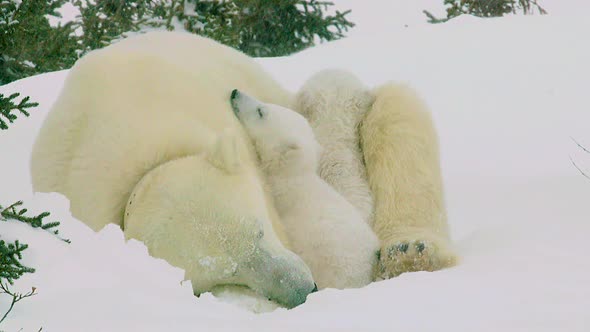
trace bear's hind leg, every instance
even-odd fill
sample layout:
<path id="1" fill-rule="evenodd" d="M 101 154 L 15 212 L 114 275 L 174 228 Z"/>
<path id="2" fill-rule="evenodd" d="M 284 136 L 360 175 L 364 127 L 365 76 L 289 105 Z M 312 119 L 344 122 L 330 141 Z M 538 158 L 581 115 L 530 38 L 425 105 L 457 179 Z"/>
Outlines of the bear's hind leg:
<path id="1" fill-rule="evenodd" d="M 394 277 L 404 272 L 419 271 L 433 271 L 454 265 L 457 259 L 451 248 L 444 202 L 437 137 L 429 112 L 425 106 L 411 89 L 402 85 L 387 84 L 374 91 L 375 102 L 361 125 L 361 144 L 365 158 L 369 183 L 375 199 L 375 211 L 373 228 L 381 243 L 380 259 L 375 272 L 376 279 L 385 279 Z"/>

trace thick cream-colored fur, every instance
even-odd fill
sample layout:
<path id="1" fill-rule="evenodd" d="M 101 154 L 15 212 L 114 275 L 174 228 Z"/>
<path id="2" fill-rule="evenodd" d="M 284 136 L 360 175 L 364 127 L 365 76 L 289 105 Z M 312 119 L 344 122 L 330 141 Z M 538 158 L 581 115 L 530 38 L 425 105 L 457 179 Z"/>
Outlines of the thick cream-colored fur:
<path id="1" fill-rule="evenodd" d="M 164 256 L 187 269 L 187 276 L 191 278 L 191 264 L 201 264 L 195 259 L 207 253 L 191 252 L 201 247 L 190 245 L 191 234 L 187 228 L 196 216 L 218 218 L 221 210 L 232 218 L 247 210 L 237 198 L 230 180 L 217 176 L 219 183 L 211 182 L 212 195 L 220 199 L 203 204 L 203 192 L 197 192 L 191 184 L 197 184 L 205 169 L 216 163 L 215 159 L 205 163 L 200 156 L 208 150 L 226 127 L 236 134 L 235 149 L 246 151 L 240 163 L 251 183 L 263 184 L 256 162 L 254 151 L 247 136 L 232 111 L 228 101 L 232 89 L 239 88 L 265 101 L 280 104 L 290 104 L 290 96 L 251 59 L 243 54 L 208 39 L 185 33 L 154 32 L 125 40 L 103 49 L 89 53 L 72 68 L 58 99 L 48 115 L 33 148 L 31 167 L 34 190 L 45 192 L 59 192 L 70 198 L 72 214 L 97 231 L 110 222 L 123 226 L 125 210 L 132 192 L 142 192 L 145 202 L 131 200 L 132 204 L 143 204 L 144 210 L 130 210 L 127 217 L 134 226 L 128 235 L 145 241 L 150 251 Z M 255 187 L 240 192 L 245 202 L 250 202 L 252 214 L 244 214 L 244 218 L 262 215 L 261 209 L 266 211 L 264 237 L 273 238 L 275 233 L 285 245 L 287 241 L 268 191 Z M 300 271 L 292 277 L 311 282 L 301 268 L 295 268 L 292 261 L 290 271 Z M 278 300 L 286 303 L 300 297 L 299 290 L 291 289 L 293 293 Z M 160 238 L 140 223 L 167 230 Z M 211 284 L 193 284 L 197 293 Z M 226 241 L 246 241 L 241 238 Z M 182 256 L 172 255 L 175 250 Z M 258 271 L 270 275 L 271 271 Z"/>
<path id="2" fill-rule="evenodd" d="M 435 270 L 453 265 L 456 261 L 450 245 L 443 195 L 436 133 L 428 110 L 411 89 L 402 85 L 388 84 L 371 92 L 353 74 L 340 70 L 324 70 L 312 76 L 303 86 L 294 98 L 294 108 L 308 119 L 318 140 L 324 149 L 321 156 L 319 171 L 320 176 L 358 208 L 377 234 L 381 242 L 380 260 L 375 273 L 375 279 L 386 279 L 408 271 Z"/>
<path id="3" fill-rule="evenodd" d="M 239 164 L 253 172 L 260 184 L 265 185 L 257 171 L 255 154 L 246 134 L 232 112 L 228 101 L 230 90 L 237 88 L 269 103 L 291 107 L 291 97 L 250 58 L 234 50 L 207 39 L 183 33 L 155 32 L 121 41 L 115 45 L 88 54 L 73 67 L 37 138 L 32 154 L 31 167 L 34 190 L 45 192 L 59 192 L 70 198 L 72 214 L 97 231 L 109 222 L 123 226 L 126 207 L 133 193 L 147 192 L 146 197 L 153 197 L 155 188 L 165 192 L 168 187 L 162 184 L 170 180 L 177 185 L 193 181 L 203 165 L 202 158 L 225 128 L 231 128 L 237 137 L 237 149 L 247 151 Z M 406 271 L 438 269 L 453 264 L 456 259 L 450 249 L 442 196 L 436 139 L 429 115 L 421 103 L 408 88 L 389 85 L 373 92 L 375 102 L 363 123 L 360 135 L 368 172 L 368 178 L 375 201 L 374 228 L 381 241 L 381 258 L 377 270 L 379 278 L 387 278 Z M 265 224 L 265 237 L 272 238 L 268 231 L 271 227 L 283 244 L 289 245 L 268 191 L 264 189 L 261 201 L 273 225 Z M 161 203 L 168 208 L 153 216 L 175 215 L 171 204 Z M 204 213 L 214 213 L 221 205 L 205 206 Z M 129 223 L 140 222 L 130 207 Z M 180 186 L 178 190 L 191 194 L 189 187 Z M 136 235 L 147 240 L 154 234 Z M 174 251 L 174 241 L 168 241 L 169 248 Z M 208 159 L 210 164 L 218 168 L 215 160 Z M 230 198 L 233 189 L 224 187 L 227 192 Z M 192 204 L 189 196 L 181 202 Z"/>
<path id="4" fill-rule="evenodd" d="M 300 257 L 285 249 L 274 233 L 264 201 L 264 191 L 257 174 L 257 170 L 242 163 L 245 153 L 240 153 L 236 135 L 226 131 L 205 153 L 173 160 L 163 164 L 148 173 L 135 188 L 128 201 L 125 213 L 125 233 L 128 237 L 140 239 L 148 246 L 151 254 L 185 270 L 185 277 L 191 281 L 196 295 L 222 285 L 243 285 L 268 298 L 288 307 L 293 307 L 304 302 L 307 296 L 315 287 L 311 272 Z"/>
<path id="5" fill-rule="evenodd" d="M 368 184 L 367 175 L 359 140 L 359 127 L 374 100 L 368 89 L 353 75 L 348 72 L 340 70 L 324 70 L 314 75 L 304 84 L 295 97 L 294 102 L 294 109 L 307 118 L 319 143 L 323 147 L 319 163 L 319 175 L 323 179 L 357 208 L 365 222 L 372 224 L 373 218 L 373 200 L 371 190 Z"/>
<path id="6" fill-rule="evenodd" d="M 73 214 L 97 231 L 109 222 L 121 225 L 126 201 L 133 188 L 148 171 L 167 161 L 201 152 L 225 128 L 235 128 L 240 138 L 239 144 L 247 144 L 247 137 L 234 116 L 228 103 L 229 93 L 235 87 L 248 91 L 262 100 L 283 104 L 290 103 L 290 96 L 251 59 L 239 52 L 208 39 L 184 33 L 155 32 L 125 40 L 101 50 L 89 53 L 72 68 L 61 94 L 48 115 L 33 148 L 31 168 L 34 190 L 45 192 L 57 191 L 69 197 Z M 272 205 L 268 204 L 274 226 L 281 239 L 286 241 Z M 245 162 L 253 166 L 255 158 L 252 153 Z"/>
<path id="7" fill-rule="evenodd" d="M 439 156 L 438 140 L 429 111 L 412 89 L 402 85 L 390 83 L 373 90 L 375 100 L 361 126 L 361 142 L 366 164 L 369 183 L 375 199 L 375 216 L 373 227 L 381 242 L 380 261 L 376 270 L 376 279 L 386 279 L 410 271 L 431 271 L 454 265 L 457 259 L 451 248 L 444 201 Z"/>
<path id="8" fill-rule="evenodd" d="M 253 141 L 259 156 L 262 168 L 267 176 L 277 209 L 287 232 L 293 249 L 308 265 L 319 288 L 348 288 L 365 286 L 373 280 L 373 268 L 377 262 L 379 240 L 354 206 L 317 175 L 316 171 L 318 167 L 319 145 L 309 124 L 304 117 L 292 110 L 276 105 L 261 103 L 243 93 L 237 92 L 231 95 L 236 116 L 240 119 Z"/>

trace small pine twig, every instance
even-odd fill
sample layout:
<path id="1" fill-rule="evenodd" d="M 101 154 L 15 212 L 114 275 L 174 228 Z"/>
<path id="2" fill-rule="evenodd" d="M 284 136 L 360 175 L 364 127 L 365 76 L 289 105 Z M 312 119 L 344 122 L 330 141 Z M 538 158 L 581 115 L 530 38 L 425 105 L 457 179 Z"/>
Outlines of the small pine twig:
<path id="1" fill-rule="evenodd" d="M 17 240 L 13 243 L 7 243 L 3 240 L 0 240 L 0 295 L 6 294 L 12 297 L 11 304 L 0 320 L 1 324 L 18 302 L 26 298 L 36 295 L 36 288 L 32 287 L 31 291 L 26 293 L 17 293 L 10 290 L 9 285 L 13 285 L 15 279 L 19 279 L 24 273 L 34 273 L 36 269 L 25 266 L 21 263 L 22 257 L 22 252 L 28 248 L 28 244 L 22 244 Z M 34 228 L 40 228 L 49 232 L 56 236 L 64 242 L 70 243 L 70 240 L 59 237 L 57 227 L 61 223 L 57 222 L 52 222 L 44 223 L 43 219 L 49 216 L 50 212 L 44 212 L 38 215 L 31 217 L 26 215 L 27 209 L 22 207 L 23 201 L 18 201 L 5 208 L 0 207 L 0 221 L 15 220 L 25 223 Z"/>
<path id="2" fill-rule="evenodd" d="M 170 7 L 170 11 L 166 20 L 165 26 L 167 30 L 172 31 L 173 29 L 171 22 L 172 24 L 172 19 L 174 18 L 178 0 L 172 0 L 171 6 Z"/>
<path id="3" fill-rule="evenodd" d="M 531 3 L 538 9 L 540 14 L 542 15 L 546 15 L 548 13 L 540 4 L 539 5 L 537 0 L 531 0 Z"/>
<path id="4" fill-rule="evenodd" d="M 590 153 L 590 150 L 589 150 L 582 145 L 572 137 L 570 137 L 575 144 L 580 148 L 587 153 Z"/>
<path id="5" fill-rule="evenodd" d="M 71 243 L 70 239 L 64 239 L 59 236 L 59 231 L 55 228 L 60 225 L 60 222 L 51 222 L 44 224 L 42 220 L 51 214 L 48 212 L 44 212 L 36 216 L 32 217 L 26 216 L 25 214 L 28 210 L 25 208 L 21 208 L 23 201 L 18 201 L 4 209 L 0 205 L 0 220 L 4 221 L 11 220 L 16 220 L 24 223 L 29 225 L 34 228 L 40 228 L 47 231 L 52 233 L 63 241 L 67 243 Z"/>
<path id="6" fill-rule="evenodd" d="M 0 93 L 0 130 L 4 130 L 8 129 L 8 124 L 14 122 L 17 118 L 16 114 L 11 113 L 16 110 L 23 114 L 27 117 L 30 115 L 26 110 L 30 108 L 37 107 L 40 103 L 33 102 L 29 102 L 30 98 L 29 96 L 23 98 L 17 105 L 13 100 L 18 97 L 21 93 L 14 93 L 7 97 Z M 3 117 L 6 119 L 4 121 Z"/>
<path id="7" fill-rule="evenodd" d="M 36 295 L 36 288 L 32 286 L 31 291 L 30 291 L 26 293 L 21 293 L 13 292 L 9 289 L 8 284 L 6 284 L 2 281 L 0 281 L 0 294 L 6 294 L 12 297 L 12 300 L 10 305 L 8 309 L 1 319 L 0 318 L 0 322 L 1 324 L 11 311 L 16 303 L 26 298 Z"/>
<path id="8" fill-rule="evenodd" d="M 590 180 L 590 175 L 583 171 L 576 163 L 570 155 L 570 160 L 576 169 L 585 177 Z M 582 145 L 572 137 L 570 137 L 575 144 L 581 149 L 585 152 L 590 154 L 590 150 L 589 150 L 585 147 Z"/>
<path id="9" fill-rule="evenodd" d="M 426 10 L 423 10 L 423 12 L 428 18 L 429 19 L 428 22 L 431 23 L 435 24 L 447 22 L 450 19 L 448 18 L 438 18 L 433 15 L 433 14 Z"/>
<path id="10" fill-rule="evenodd" d="M 575 162 L 571 156 L 570 155 L 570 160 L 576 169 L 585 177 L 590 180 L 590 175 L 589 175 L 582 170 Z"/>

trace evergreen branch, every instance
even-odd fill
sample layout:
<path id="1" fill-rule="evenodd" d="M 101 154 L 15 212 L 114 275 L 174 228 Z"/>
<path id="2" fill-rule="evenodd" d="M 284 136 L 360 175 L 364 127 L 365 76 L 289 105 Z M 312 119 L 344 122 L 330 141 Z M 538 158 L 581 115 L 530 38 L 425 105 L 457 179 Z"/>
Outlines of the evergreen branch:
<path id="1" fill-rule="evenodd" d="M 26 293 L 21 293 L 13 292 L 9 289 L 8 284 L 3 283 L 5 282 L 0 281 L 0 294 L 6 294 L 12 297 L 11 303 L 8 309 L 1 319 L 0 318 L 0 322 L 1 324 L 11 311 L 16 303 L 26 298 L 36 295 L 36 288 L 32 286 L 31 291 L 30 291 Z"/>
<path id="2" fill-rule="evenodd" d="M 535 6 L 541 15 L 546 15 L 548 13 L 540 4 L 539 5 L 537 0 L 527 0 L 532 4 Z"/>
<path id="3" fill-rule="evenodd" d="M 170 6 L 170 11 L 166 20 L 165 26 L 167 30 L 173 30 L 173 28 L 171 24 L 172 20 L 175 15 L 177 3 L 178 0 L 172 0 L 172 2 Z"/>
<path id="4" fill-rule="evenodd" d="M 34 273 L 35 269 L 23 265 L 20 261 L 22 258 L 22 252 L 28 248 L 28 244 L 22 244 L 17 240 L 13 243 L 7 243 L 3 240 L 0 240 L 0 280 L 5 279 L 9 284 L 13 284 L 14 280 L 19 278 L 26 273 Z"/>
<path id="5" fill-rule="evenodd" d="M 590 180 L 590 175 L 589 175 L 580 168 L 575 162 L 571 156 L 570 155 L 570 160 L 576 169 L 585 177 L 589 180 Z"/>
<path id="6" fill-rule="evenodd" d="M 581 169 L 575 162 L 571 156 L 570 155 L 570 160 L 576 169 L 585 177 L 590 180 L 590 175 Z M 577 141 L 572 137 L 570 137 L 575 144 L 583 151 L 590 154 L 590 150 L 585 147 Z"/>
<path id="7" fill-rule="evenodd" d="M 537 0 L 444 0 L 444 5 L 447 6 L 446 11 L 446 18 L 440 19 L 436 17 L 426 10 L 422 11 L 429 19 L 428 23 L 440 23 L 445 22 L 460 15 L 467 14 L 479 17 L 499 17 L 510 13 L 515 14 L 519 12 L 525 15 L 533 14 L 535 7 L 542 16 L 548 12 L 541 7 Z"/>
<path id="8" fill-rule="evenodd" d="M 4 130 L 8 129 L 8 123 L 13 123 L 17 116 L 11 112 L 16 110 L 23 114 L 27 117 L 30 115 L 26 109 L 39 106 L 39 104 L 35 102 L 29 102 L 30 98 L 29 96 L 24 97 L 17 105 L 13 100 L 18 97 L 21 93 L 14 93 L 7 97 L 0 93 L 0 130 Z M 3 117 L 7 120 L 3 120 L 2 116 Z"/>
<path id="9" fill-rule="evenodd" d="M 30 247 L 26 244 L 21 243 L 17 240 L 13 243 L 8 243 L 4 240 L 0 240 L 0 294 L 6 294 L 12 297 L 11 304 L 0 320 L 0 323 L 5 320 L 16 304 L 23 299 L 36 295 L 36 289 L 34 286 L 29 293 L 21 293 L 13 292 L 9 289 L 9 285 L 13 285 L 15 280 L 19 278 L 26 273 L 34 273 L 35 269 L 21 264 L 23 250 L 24 251 Z M 0 207 L 0 221 L 16 220 L 24 223 L 34 228 L 40 228 L 49 232 L 55 235 L 63 241 L 69 243 L 71 242 L 58 236 L 58 230 L 54 229 L 61 223 L 57 222 L 52 222 L 44 223 L 43 219 L 49 216 L 50 212 L 44 212 L 38 215 L 31 217 L 26 215 L 28 209 L 22 208 L 23 202 L 18 201 L 5 208 Z"/>
<path id="10" fill-rule="evenodd" d="M 318 42 L 335 40 L 344 37 L 344 32 L 355 25 L 347 20 L 350 11 L 327 13 L 334 3 L 330 1 L 306 0 L 223 0 L 213 1 L 191 0 L 157 0 L 101 1 L 69 0 L 81 13 L 72 21 L 56 27 L 49 24 L 47 17 L 58 15 L 57 11 L 67 0 L 47 0 L 15 2 L 10 0 L 6 10 L 0 9 L 0 23 L 8 21 L 4 37 L 0 39 L 0 85 L 40 73 L 70 68 L 80 57 L 92 50 L 102 48 L 135 32 L 143 32 L 149 30 L 174 30 L 176 21 L 182 25 L 181 30 L 205 36 L 253 56 L 281 56 L 288 55 L 314 45 Z M 15 120 L 15 114 L 8 112 L 12 107 L 0 114 L 0 128 L 5 129 Z M 26 115 L 28 106 L 26 99 L 19 111 Z"/>
<path id="11" fill-rule="evenodd" d="M 4 209 L 0 205 L 0 220 L 4 221 L 11 220 L 16 220 L 24 223 L 29 225 L 34 228 L 40 228 L 46 230 L 50 232 L 56 236 L 61 240 L 67 243 L 71 243 L 70 239 L 66 239 L 59 237 L 59 231 L 55 228 L 60 225 L 60 222 L 56 221 L 43 224 L 43 219 L 49 216 L 51 214 L 48 212 L 44 212 L 36 216 L 32 217 L 26 216 L 27 209 L 16 210 L 21 207 L 23 203 L 22 201 L 18 201 Z"/>

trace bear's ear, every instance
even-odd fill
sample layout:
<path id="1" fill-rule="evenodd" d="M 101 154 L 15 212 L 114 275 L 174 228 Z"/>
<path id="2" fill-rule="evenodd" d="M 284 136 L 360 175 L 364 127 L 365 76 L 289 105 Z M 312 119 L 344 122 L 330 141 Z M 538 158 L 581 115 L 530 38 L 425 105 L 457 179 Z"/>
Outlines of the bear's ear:
<path id="1" fill-rule="evenodd" d="M 209 161 L 216 167 L 228 173 L 233 174 L 239 172 L 243 167 L 242 157 L 237 136 L 231 129 L 225 129 L 217 138 L 209 152 L 208 157 Z"/>

